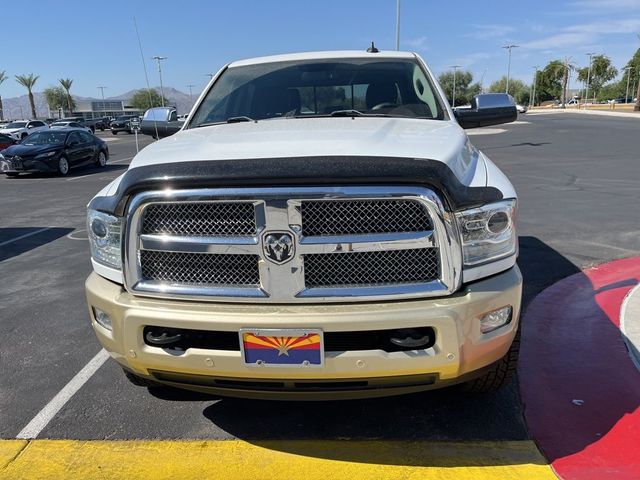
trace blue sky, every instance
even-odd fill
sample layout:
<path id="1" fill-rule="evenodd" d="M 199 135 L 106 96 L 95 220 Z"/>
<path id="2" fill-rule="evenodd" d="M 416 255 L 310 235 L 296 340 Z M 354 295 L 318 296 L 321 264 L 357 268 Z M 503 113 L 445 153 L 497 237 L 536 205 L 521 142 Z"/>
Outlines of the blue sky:
<path id="1" fill-rule="evenodd" d="M 3 21 L 0 66 L 10 77 L 0 88 L 3 98 L 24 94 L 24 89 L 13 80 L 13 75 L 33 72 L 41 77 L 36 87 L 37 92 L 67 76 L 74 79 L 73 94 L 99 97 L 98 85 L 106 85 L 105 96 L 117 95 L 131 89 L 144 87 L 145 82 L 133 21 L 137 18 L 152 86 L 158 84 L 157 70 L 150 57 L 158 54 L 169 58 L 163 63 L 164 84 L 188 92 L 187 84 L 194 84 L 194 94 L 202 89 L 208 79 L 206 74 L 235 59 L 287 52 L 344 49 L 365 49 L 372 39 L 382 49 L 395 49 L 396 0 L 303 0 L 163 1 L 57 1 L 29 0 L 27 9 Z M 569 57 L 580 67 L 589 63 L 585 53 L 590 51 L 609 55 L 619 69 L 640 45 L 640 0 L 468 1 L 402 0 L 401 49 L 419 52 L 437 74 L 457 63 L 472 71 L 477 81 L 484 74 L 485 85 L 505 74 L 507 67 L 507 54 L 502 45 L 514 42 L 522 47 L 513 50 L 512 75 L 530 83 L 534 65 L 544 65 L 551 59 Z"/>

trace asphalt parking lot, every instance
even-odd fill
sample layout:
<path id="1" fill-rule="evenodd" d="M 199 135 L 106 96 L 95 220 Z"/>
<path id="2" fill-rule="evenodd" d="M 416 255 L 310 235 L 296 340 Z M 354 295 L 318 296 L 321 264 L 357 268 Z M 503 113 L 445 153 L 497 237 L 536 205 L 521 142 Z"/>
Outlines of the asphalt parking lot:
<path id="1" fill-rule="evenodd" d="M 74 171 L 66 178 L 24 174 L 17 178 L 0 177 L 0 290 L 2 338 L 0 349 L 0 438 L 14 438 L 34 417 L 101 349 L 89 324 L 83 284 L 91 269 L 85 229 L 85 205 L 99 189 L 125 170 L 136 149 L 133 136 L 98 133 L 109 141 L 111 160 L 105 169 L 90 167 Z M 518 440 L 529 438 L 521 413 L 517 382 L 493 395 L 470 395 L 448 390 L 387 399 L 343 402 L 338 409 L 333 402 L 275 402 L 222 399 L 193 393 L 168 390 L 149 390 L 130 385 L 115 362 L 106 361 L 40 432 L 37 438 L 99 439 L 157 439 L 239 438 L 250 441 L 274 439 L 365 439 Z M 637 206 L 640 199 L 637 137 L 638 119 L 562 114 L 521 116 L 519 122 L 472 133 L 472 139 L 510 178 L 519 193 L 520 265 L 525 278 L 525 305 L 549 285 L 588 266 L 637 254 L 640 248 Z M 151 142 L 150 137 L 141 137 L 141 147 Z"/>

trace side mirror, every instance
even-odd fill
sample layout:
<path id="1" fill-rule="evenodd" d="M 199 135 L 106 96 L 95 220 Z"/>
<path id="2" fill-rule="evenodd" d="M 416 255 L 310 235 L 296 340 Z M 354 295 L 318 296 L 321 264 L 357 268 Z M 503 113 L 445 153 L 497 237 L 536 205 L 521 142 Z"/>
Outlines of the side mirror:
<path id="1" fill-rule="evenodd" d="M 492 93 L 488 94 L 482 94 L 475 96 L 471 103 L 471 107 L 459 107 L 454 109 L 455 117 L 462 128 L 466 129 L 508 123 L 517 120 L 517 111 L 514 100 L 511 96 L 505 93 Z"/>
<path id="2" fill-rule="evenodd" d="M 31 129 L 35 127 L 33 125 L 29 125 L 28 124 L 27 129 Z"/>

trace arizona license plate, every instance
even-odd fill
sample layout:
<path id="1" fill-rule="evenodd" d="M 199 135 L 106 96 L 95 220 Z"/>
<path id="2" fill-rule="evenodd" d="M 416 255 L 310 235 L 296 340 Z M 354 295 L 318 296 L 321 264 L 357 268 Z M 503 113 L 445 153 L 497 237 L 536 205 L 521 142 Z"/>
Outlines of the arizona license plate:
<path id="1" fill-rule="evenodd" d="M 317 329 L 241 329 L 240 336 L 243 357 L 245 364 L 261 366 L 317 367 L 323 365 L 324 354 L 322 330 Z"/>

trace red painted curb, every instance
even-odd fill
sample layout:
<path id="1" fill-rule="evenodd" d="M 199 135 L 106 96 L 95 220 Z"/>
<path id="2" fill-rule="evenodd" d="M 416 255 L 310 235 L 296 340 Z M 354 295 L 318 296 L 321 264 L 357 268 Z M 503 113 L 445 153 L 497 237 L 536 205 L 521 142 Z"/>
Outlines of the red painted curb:
<path id="1" fill-rule="evenodd" d="M 625 296 L 640 280 L 640 256 L 601 265 L 563 279 L 545 290 L 532 301 L 522 321 L 522 345 L 519 364 L 519 378 L 526 422 L 534 439 L 558 475 L 565 480 L 640 479 L 640 374 L 634 366 L 626 349 L 619 327 L 620 307 Z"/>

